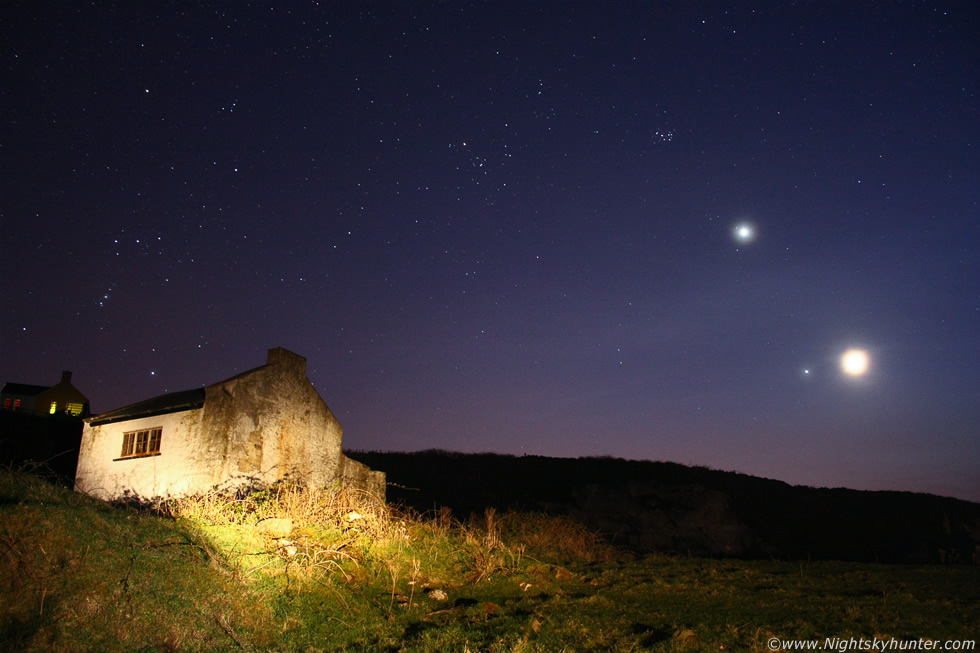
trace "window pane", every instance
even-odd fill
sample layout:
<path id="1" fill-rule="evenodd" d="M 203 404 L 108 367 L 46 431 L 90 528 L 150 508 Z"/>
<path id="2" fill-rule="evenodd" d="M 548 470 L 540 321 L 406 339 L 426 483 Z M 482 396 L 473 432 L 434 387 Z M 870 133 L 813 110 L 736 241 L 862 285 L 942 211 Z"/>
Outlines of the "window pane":
<path id="1" fill-rule="evenodd" d="M 128 456 L 133 454 L 134 436 L 136 435 L 133 433 L 126 433 L 124 435 L 122 451 L 121 456 Z"/>
<path id="2" fill-rule="evenodd" d="M 149 453 L 158 453 L 160 450 L 160 446 L 162 430 L 160 429 L 154 429 L 151 433 L 149 448 Z"/>

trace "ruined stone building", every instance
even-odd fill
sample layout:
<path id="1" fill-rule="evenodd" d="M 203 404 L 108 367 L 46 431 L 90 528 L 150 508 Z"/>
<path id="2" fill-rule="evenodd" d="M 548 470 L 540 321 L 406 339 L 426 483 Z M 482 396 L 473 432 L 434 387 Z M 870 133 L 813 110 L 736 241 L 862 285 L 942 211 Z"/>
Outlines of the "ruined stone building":
<path id="1" fill-rule="evenodd" d="M 134 495 L 144 499 L 200 493 L 219 486 L 228 487 L 254 480 L 269 483 L 286 477 L 312 487 L 324 487 L 337 481 L 353 483 L 383 498 L 385 489 L 385 475 L 346 457 L 341 451 L 342 427 L 306 376 L 306 358 L 281 348 L 268 350 L 267 364 L 203 388 L 169 393 L 85 419 L 74 489 L 107 500 Z"/>

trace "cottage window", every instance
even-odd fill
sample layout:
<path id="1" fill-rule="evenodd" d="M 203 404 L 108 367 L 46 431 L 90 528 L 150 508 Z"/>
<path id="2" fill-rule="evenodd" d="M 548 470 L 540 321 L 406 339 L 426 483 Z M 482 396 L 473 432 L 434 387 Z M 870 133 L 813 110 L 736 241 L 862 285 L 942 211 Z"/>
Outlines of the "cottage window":
<path id="1" fill-rule="evenodd" d="M 83 403 L 69 402 L 66 405 L 66 412 L 71 415 L 76 416 L 81 415 L 83 408 Z"/>
<path id="2" fill-rule="evenodd" d="M 55 414 L 57 410 L 57 402 L 51 402 L 50 404 L 49 413 L 51 414 Z"/>
<path id="3" fill-rule="evenodd" d="M 153 455 L 160 453 L 160 448 L 162 428 L 128 432 L 123 434 L 123 442 L 122 446 L 121 457 L 133 457 Z"/>

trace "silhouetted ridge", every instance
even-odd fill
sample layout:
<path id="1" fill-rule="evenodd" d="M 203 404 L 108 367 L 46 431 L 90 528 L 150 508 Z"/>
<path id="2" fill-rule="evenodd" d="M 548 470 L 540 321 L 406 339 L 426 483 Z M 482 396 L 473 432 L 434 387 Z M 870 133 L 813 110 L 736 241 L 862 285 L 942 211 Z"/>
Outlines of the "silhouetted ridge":
<path id="1" fill-rule="evenodd" d="M 665 462 L 638 461 L 608 457 L 558 458 L 428 450 L 414 453 L 380 452 L 350 452 L 349 456 L 389 475 L 388 499 L 424 511 L 448 505 L 460 518 L 487 508 L 529 510 L 568 515 L 599 531 L 618 544 L 639 551 L 662 551 L 720 556 L 832 559 L 891 562 L 976 562 L 980 544 L 980 504 L 956 499 L 906 492 L 808 488 L 743 474 Z"/>

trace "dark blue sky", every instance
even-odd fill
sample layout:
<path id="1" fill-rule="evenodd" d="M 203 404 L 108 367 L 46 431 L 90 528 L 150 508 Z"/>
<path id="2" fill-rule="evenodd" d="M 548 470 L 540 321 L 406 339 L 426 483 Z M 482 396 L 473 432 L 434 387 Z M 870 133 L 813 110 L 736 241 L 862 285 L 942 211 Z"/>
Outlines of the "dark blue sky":
<path id="1" fill-rule="evenodd" d="M 31 3 L 8 3 L 2 11 L 3 64 L 0 205 L 3 293 L 0 381 L 55 383 L 66 368 L 99 413 L 152 395 L 209 384 L 263 363 L 269 347 L 283 346 L 308 357 L 310 378 L 345 427 L 345 446 L 358 449 L 491 451 L 559 456 L 608 455 L 705 465 L 810 485 L 926 491 L 980 501 L 980 10 L 974 3 L 474 2 L 207 2 Z M 869 352 L 868 373 L 848 378 L 838 358 L 852 346 Z M 751 243 L 732 237 L 742 221 L 756 229 Z"/>

